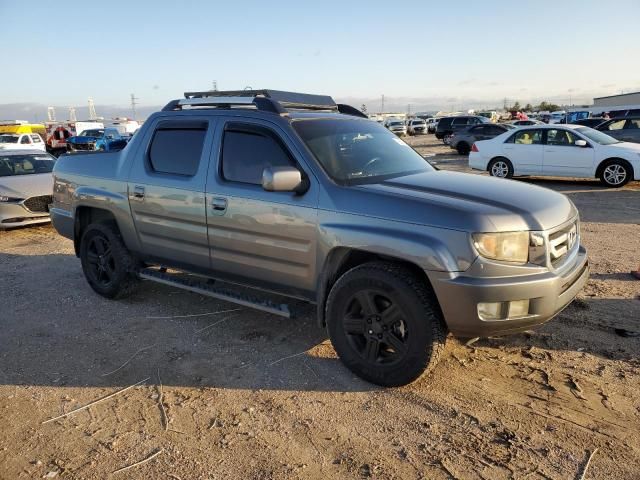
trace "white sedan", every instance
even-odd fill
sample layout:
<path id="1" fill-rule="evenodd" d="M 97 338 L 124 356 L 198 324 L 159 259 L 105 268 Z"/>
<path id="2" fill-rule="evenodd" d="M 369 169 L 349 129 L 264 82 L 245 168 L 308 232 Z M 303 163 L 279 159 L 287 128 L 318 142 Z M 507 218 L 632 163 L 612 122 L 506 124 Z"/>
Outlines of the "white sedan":
<path id="1" fill-rule="evenodd" d="M 20 149 L 25 150 L 34 150 L 34 149 L 46 151 L 46 145 L 39 134 L 33 133 L 13 134 L 15 133 L 2 133 L 0 136 L 0 150 L 16 150 Z"/>
<path id="2" fill-rule="evenodd" d="M 579 125 L 536 125 L 528 127 L 520 127 L 515 131 L 511 130 L 492 139 L 474 143 L 469 156 L 469 166 L 474 169 L 486 171 L 493 176 L 507 178 L 520 175 L 590 178 L 598 178 L 608 187 L 621 187 L 631 180 L 640 180 L 640 144 L 619 141 L 599 131 Z"/>

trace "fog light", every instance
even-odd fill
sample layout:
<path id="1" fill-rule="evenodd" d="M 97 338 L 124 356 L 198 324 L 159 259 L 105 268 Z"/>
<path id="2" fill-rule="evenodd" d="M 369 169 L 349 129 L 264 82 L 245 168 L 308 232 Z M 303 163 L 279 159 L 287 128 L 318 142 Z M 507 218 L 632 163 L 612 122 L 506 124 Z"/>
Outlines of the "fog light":
<path id="1" fill-rule="evenodd" d="M 479 317 L 483 320 L 497 320 L 502 319 L 505 317 L 504 313 L 506 302 L 480 302 L 477 307 Z"/>
<path id="2" fill-rule="evenodd" d="M 513 301 L 509 302 L 509 307 L 508 318 L 514 318 L 526 316 L 529 314 L 529 299 L 523 300 Z"/>

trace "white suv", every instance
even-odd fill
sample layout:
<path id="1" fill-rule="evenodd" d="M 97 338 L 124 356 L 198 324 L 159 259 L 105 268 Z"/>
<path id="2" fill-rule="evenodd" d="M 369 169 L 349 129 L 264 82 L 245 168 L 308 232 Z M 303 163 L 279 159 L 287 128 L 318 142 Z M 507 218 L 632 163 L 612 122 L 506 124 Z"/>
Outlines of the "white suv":
<path id="1" fill-rule="evenodd" d="M 407 131 L 408 135 L 412 135 L 427 134 L 427 125 L 424 119 L 413 119 L 408 121 L 407 127 Z"/>
<path id="2" fill-rule="evenodd" d="M 15 133 L 4 133 L 0 135 L 0 149 L 20 150 L 25 149 L 34 150 L 32 149 L 46 151 L 46 146 L 39 134 L 33 133 L 13 134 Z"/>

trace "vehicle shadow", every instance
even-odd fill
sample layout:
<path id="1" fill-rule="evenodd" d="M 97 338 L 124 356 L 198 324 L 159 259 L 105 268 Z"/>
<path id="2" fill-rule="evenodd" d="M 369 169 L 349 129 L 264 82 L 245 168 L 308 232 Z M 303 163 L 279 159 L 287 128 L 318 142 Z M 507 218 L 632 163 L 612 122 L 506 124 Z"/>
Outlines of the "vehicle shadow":
<path id="1" fill-rule="evenodd" d="M 359 379 L 341 364 L 326 336 L 325 330 L 317 327 L 314 307 L 304 304 L 292 305 L 299 318 L 285 319 L 169 287 L 145 282 L 131 298 L 118 301 L 107 300 L 94 293 L 85 282 L 78 260 L 71 254 L 17 255 L 2 253 L 0 257 L 2 304 L 0 319 L 3 333 L 0 337 L 0 385 L 23 385 L 123 387 L 149 377 L 149 382 L 175 386 L 346 392 L 375 390 L 379 388 Z M 640 331 L 640 301 L 629 299 L 607 299 L 587 298 L 573 303 L 555 319 L 534 333 L 479 340 L 478 345 L 586 351 L 604 358 L 637 358 L 640 353 L 640 339 L 634 334 Z"/>
<path id="2" fill-rule="evenodd" d="M 297 318 L 287 319 L 158 284 L 145 281 L 131 297 L 117 301 L 107 300 L 94 293 L 86 283 L 77 258 L 72 255 L 16 255 L 0 253 L 0 290 L 2 298 L 0 321 L 3 331 L 0 337 L 0 385 L 96 386 L 127 386 L 149 377 L 149 383 L 157 383 L 159 373 L 163 384 L 190 387 L 216 387 L 238 389 L 314 390 L 319 391 L 369 391 L 379 388 L 357 378 L 339 361 L 323 329 L 316 325 L 315 307 L 300 302 L 293 305 Z"/>

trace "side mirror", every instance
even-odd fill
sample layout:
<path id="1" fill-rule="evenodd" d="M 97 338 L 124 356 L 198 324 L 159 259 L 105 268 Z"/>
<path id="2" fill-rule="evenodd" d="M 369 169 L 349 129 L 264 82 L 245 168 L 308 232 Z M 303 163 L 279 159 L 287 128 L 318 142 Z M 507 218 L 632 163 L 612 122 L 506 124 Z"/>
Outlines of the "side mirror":
<path id="1" fill-rule="evenodd" d="M 307 182 L 303 181 L 301 172 L 297 168 L 290 166 L 283 166 L 279 167 L 267 167 L 263 170 L 262 181 L 262 186 L 265 191 L 294 192 L 300 194 L 304 193 L 308 188 Z"/>
<path id="2" fill-rule="evenodd" d="M 575 145 L 579 147 L 587 147 L 588 145 L 588 144 L 585 140 L 579 139 L 575 141 Z"/>

